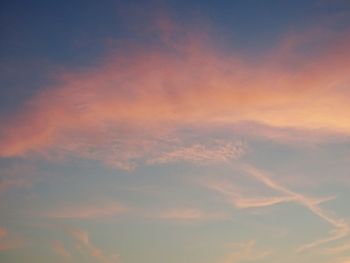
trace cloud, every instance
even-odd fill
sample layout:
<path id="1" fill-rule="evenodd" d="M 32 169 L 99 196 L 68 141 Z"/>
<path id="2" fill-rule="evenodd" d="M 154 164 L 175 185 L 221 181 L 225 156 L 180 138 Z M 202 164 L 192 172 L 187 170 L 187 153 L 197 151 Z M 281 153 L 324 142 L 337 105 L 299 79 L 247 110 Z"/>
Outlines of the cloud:
<path id="1" fill-rule="evenodd" d="M 69 205 L 57 207 L 49 211 L 47 211 L 39 214 L 41 216 L 54 219 L 64 219 L 87 220 L 102 220 L 119 217 L 126 215 L 141 219 L 155 219 L 178 222 L 197 222 L 201 221 L 224 220 L 230 216 L 222 212 L 204 211 L 200 209 L 191 207 L 178 207 L 154 210 L 150 209 L 146 210 L 139 207 L 130 207 L 120 203 L 114 202 L 106 202 L 104 203 L 98 203 L 86 205 Z"/>
<path id="2" fill-rule="evenodd" d="M 61 219 L 95 219 L 108 218 L 124 214 L 130 209 L 125 206 L 119 203 L 111 202 L 93 205 L 95 204 L 75 206 L 69 206 L 53 209 L 55 210 L 44 213 L 44 216 L 52 218 Z"/>
<path id="3" fill-rule="evenodd" d="M 165 163 L 182 161 L 186 161 L 201 164 L 210 164 L 218 162 L 228 162 L 232 160 L 236 159 L 242 155 L 244 151 L 242 143 L 225 142 L 227 143 L 217 143 L 218 145 L 211 146 L 207 146 L 202 144 L 196 144 L 186 147 L 180 147 L 168 152 L 162 153 L 157 157 L 154 158 L 147 161 L 150 164 Z"/>
<path id="4" fill-rule="evenodd" d="M 2 228 L 0 226 L 0 252 L 3 251 L 5 251 L 15 249 L 19 247 L 23 244 L 23 240 L 17 236 L 9 233 L 7 230 L 8 229 Z"/>
<path id="5" fill-rule="evenodd" d="M 268 197 L 255 193 L 252 198 L 252 193 L 242 193 L 245 188 L 241 185 L 237 186 L 228 180 L 211 179 L 201 183 L 201 184 L 208 188 L 216 191 L 227 197 L 229 202 L 236 207 L 241 209 L 252 208 L 257 208 L 276 205 L 278 204 L 292 202 L 298 202 L 298 198 L 294 196 L 287 195 L 275 196 L 270 196 Z M 332 200 L 336 198 L 335 196 L 328 196 L 330 197 L 315 198 L 307 197 L 311 202 L 316 205 Z"/>
<path id="6" fill-rule="evenodd" d="M 313 198 L 291 190 L 272 179 L 272 176 L 250 165 L 245 164 L 241 164 L 239 169 L 243 171 L 248 175 L 262 183 L 270 189 L 274 190 L 283 195 L 277 196 L 269 196 L 271 197 L 260 196 L 256 193 L 252 195 L 244 194 L 241 193 L 242 188 L 235 187 L 231 182 L 221 180 L 213 179 L 205 181 L 203 185 L 208 188 L 218 192 L 227 197 L 229 202 L 238 208 L 242 209 L 268 207 L 269 206 L 291 202 L 297 203 L 307 208 L 311 212 L 318 217 L 329 224 L 333 228 L 330 232 L 330 236 L 301 246 L 296 250 L 299 252 L 327 243 L 341 239 L 347 236 L 350 232 L 350 228 L 345 219 L 337 217 L 331 212 L 321 208 L 320 204 L 335 199 L 335 196 L 331 196 L 318 198 Z"/>
<path id="7" fill-rule="evenodd" d="M 205 212 L 201 210 L 194 208 L 174 208 L 172 209 L 168 209 L 158 212 L 151 214 L 153 215 L 146 216 L 148 217 L 158 219 L 174 221 L 183 222 L 194 222 L 198 221 L 217 220 L 221 220 L 226 219 L 229 217 L 227 215 L 223 213 Z"/>
<path id="8" fill-rule="evenodd" d="M 173 137 L 181 141 L 190 137 L 186 131 L 200 136 L 204 130 L 214 126 L 228 127 L 248 123 L 274 130 L 310 132 L 316 137 L 323 133 L 350 135 L 349 117 L 350 113 L 348 86 L 350 82 L 348 71 L 350 61 L 349 39 L 342 34 L 328 36 L 323 45 L 318 43 L 319 36 L 294 38 L 288 37 L 281 45 L 277 44 L 266 55 L 248 59 L 234 50 L 218 50 L 205 34 L 194 32 L 182 34 L 172 27 L 167 26 L 166 34 L 162 31 L 158 45 L 121 48 L 113 51 L 94 68 L 67 72 L 58 76 L 56 84 L 45 89 L 35 96 L 18 112 L 2 120 L 0 131 L 0 157 L 22 156 L 30 152 L 45 154 L 57 152 L 98 160 L 125 169 L 133 169 L 137 160 L 145 158 L 150 151 L 156 154 L 165 142 L 173 144 Z M 173 161 L 182 153 L 186 153 L 191 160 L 218 158 L 216 149 L 209 150 L 193 145 L 186 149 L 180 144 L 178 149 L 167 153 L 152 162 Z M 277 136 L 260 129 L 256 129 L 256 133 L 271 139 Z M 307 56 L 301 51 L 310 46 L 318 46 Z M 195 152 L 205 150 L 207 155 L 201 157 Z"/>
<path id="9" fill-rule="evenodd" d="M 273 253 L 271 251 L 258 249 L 256 247 L 256 241 L 254 240 L 250 240 L 240 243 L 235 243 L 229 244 L 229 247 L 235 251 L 231 252 L 226 255 L 224 259 L 219 262 L 221 263 L 237 263 L 250 261 L 255 262 L 258 260 L 264 259 Z"/>
<path id="10" fill-rule="evenodd" d="M 67 259 L 71 259 L 72 257 L 72 255 L 70 253 L 64 246 L 60 241 L 55 241 L 53 244 L 53 249 L 56 254 L 67 260 Z"/>
<path id="11" fill-rule="evenodd" d="M 91 242 L 89 233 L 85 231 L 78 229 L 74 229 L 72 230 L 71 231 L 71 235 L 76 239 L 77 243 L 77 247 L 86 252 L 88 257 L 96 260 L 96 262 L 107 263 L 116 263 L 120 262 L 119 257 L 118 255 L 105 255 L 105 253 L 99 248 L 98 248 Z"/>
<path id="12" fill-rule="evenodd" d="M 330 232 L 330 236 L 323 239 L 317 240 L 311 243 L 302 246 L 297 250 L 300 252 L 320 245 L 346 237 L 349 233 L 350 227 L 344 219 L 336 217 L 331 213 L 321 208 L 319 204 L 324 201 L 329 200 L 333 198 L 325 198 L 318 200 L 308 197 L 304 195 L 291 190 L 271 179 L 266 173 L 259 170 L 252 166 L 248 165 L 244 165 L 243 170 L 270 188 L 284 194 L 289 197 L 296 202 L 305 207 L 309 209 L 312 213 L 320 218 L 324 221 L 331 225 L 334 229 Z"/>
<path id="13" fill-rule="evenodd" d="M 7 234 L 7 230 L 3 228 L 0 228 L 0 239 L 4 238 Z"/>
<path id="14" fill-rule="evenodd" d="M 238 189 L 234 188 L 230 182 L 226 181 L 211 180 L 204 183 L 207 188 L 214 190 L 228 197 L 228 201 L 236 207 L 241 209 L 246 208 L 256 208 L 274 205 L 281 203 L 294 201 L 295 199 L 289 196 L 283 196 L 261 197 L 246 197 L 240 193 Z"/>
<path id="15" fill-rule="evenodd" d="M 325 251 L 327 254 L 335 254 L 342 253 L 348 251 L 350 251 L 350 243 L 347 243 L 340 245 L 341 246 L 326 248 Z"/>

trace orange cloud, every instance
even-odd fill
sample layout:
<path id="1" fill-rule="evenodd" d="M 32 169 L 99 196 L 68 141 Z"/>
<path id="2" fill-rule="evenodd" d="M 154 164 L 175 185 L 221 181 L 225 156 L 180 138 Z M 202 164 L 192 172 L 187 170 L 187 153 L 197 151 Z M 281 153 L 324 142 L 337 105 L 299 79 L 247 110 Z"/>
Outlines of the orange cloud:
<path id="1" fill-rule="evenodd" d="M 350 64 L 349 39 L 343 36 L 330 35 L 333 44 L 321 46 L 311 41 L 316 48 L 312 55 L 306 56 L 302 52 L 305 37 L 298 40 L 293 39 L 293 44 L 283 44 L 274 48 L 274 52 L 255 59 L 246 59 L 233 51 L 219 51 L 208 43 L 208 39 L 199 34 L 186 34 L 186 39 L 167 38 L 158 47 L 148 47 L 128 48 L 113 52 L 95 68 L 80 72 L 72 72 L 61 75 L 56 86 L 47 89 L 36 96 L 24 106 L 23 110 L 4 121 L 0 131 L 0 157 L 23 155 L 29 151 L 44 152 L 55 150 L 74 153 L 83 157 L 97 159 L 127 169 L 133 168 L 133 160 L 144 157 L 146 153 L 156 150 L 165 141 L 172 143 L 172 138 L 184 139 L 185 134 L 184 130 L 192 129 L 194 134 L 200 134 L 204 128 L 219 125 L 233 126 L 246 122 L 276 129 L 311 131 L 315 134 L 325 132 L 350 136 L 350 106 L 348 102 L 350 95 L 347 88 L 350 83 L 348 71 Z"/>

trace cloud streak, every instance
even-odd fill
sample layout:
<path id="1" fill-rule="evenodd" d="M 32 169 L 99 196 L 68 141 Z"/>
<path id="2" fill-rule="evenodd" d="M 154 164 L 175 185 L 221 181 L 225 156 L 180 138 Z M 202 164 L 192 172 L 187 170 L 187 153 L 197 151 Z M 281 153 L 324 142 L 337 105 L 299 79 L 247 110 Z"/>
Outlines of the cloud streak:
<path id="1" fill-rule="evenodd" d="M 174 208 L 172 209 L 167 209 L 151 215 L 149 217 L 157 219 L 167 220 L 171 221 L 182 222 L 193 222 L 213 220 L 223 220 L 228 218 L 228 215 L 224 214 L 225 213 L 209 212 L 205 212 L 199 209 L 193 208 Z"/>
<path id="2" fill-rule="evenodd" d="M 323 239 L 317 240 L 311 243 L 301 246 L 297 251 L 301 252 L 308 249 L 327 243 L 333 241 L 338 240 L 345 237 L 349 234 L 350 228 L 346 221 L 333 215 L 329 212 L 321 208 L 319 204 L 323 201 L 331 200 L 327 198 L 315 201 L 314 199 L 293 191 L 285 187 L 273 180 L 265 173 L 249 165 L 244 165 L 243 170 L 270 188 L 282 193 L 289 197 L 296 202 L 310 210 L 314 214 L 332 226 L 333 230 L 331 231 L 330 236 Z"/>
<path id="3" fill-rule="evenodd" d="M 52 211 L 44 213 L 46 217 L 58 219 L 80 219 L 78 220 L 87 219 L 100 219 L 118 216 L 126 213 L 130 209 L 125 206 L 119 203 L 101 203 L 103 204 L 91 205 L 67 206 L 65 207 L 57 208 Z"/>
<path id="4" fill-rule="evenodd" d="M 241 170 L 258 181 L 262 183 L 269 188 L 283 195 L 280 196 L 273 196 L 269 197 L 259 196 L 247 197 L 240 193 L 240 189 L 235 188 L 230 182 L 226 181 L 210 180 L 205 182 L 204 185 L 208 188 L 216 191 L 226 196 L 231 204 L 240 209 L 259 208 L 266 207 L 291 202 L 297 203 L 307 208 L 311 212 L 318 217 L 329 224 L 333 228 L 328 237 L 303 245 L 297 249 L 298 253 L 323 244 L 338 240 L 349 235 L 350 229 L 348 224 L 344 219 L 337 217 L 332 213 L 321 208 L 320 204 L 335 199 L 335 197 L 333 196 L 317 198 L 309 197 L 297 192 L 291 190 L 272 179 L 267 173 L 257 169 L 251 165 L 243 164 L 239 166 Z"/>

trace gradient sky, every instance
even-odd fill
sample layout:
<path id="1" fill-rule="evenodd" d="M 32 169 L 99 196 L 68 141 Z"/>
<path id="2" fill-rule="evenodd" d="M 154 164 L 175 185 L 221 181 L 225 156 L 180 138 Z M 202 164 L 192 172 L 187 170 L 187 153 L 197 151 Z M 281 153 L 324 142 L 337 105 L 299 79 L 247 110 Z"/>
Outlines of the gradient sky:
<path id="1" fill-rule="evenodd" d="M 120 1 L 116 0 L 30 1 L 11 0 L 0 2 L 0 262 L 165 263 L 350 263 L 350 2 L 345 0 L 273 1 L 244 0 L 236 1 Z"/>

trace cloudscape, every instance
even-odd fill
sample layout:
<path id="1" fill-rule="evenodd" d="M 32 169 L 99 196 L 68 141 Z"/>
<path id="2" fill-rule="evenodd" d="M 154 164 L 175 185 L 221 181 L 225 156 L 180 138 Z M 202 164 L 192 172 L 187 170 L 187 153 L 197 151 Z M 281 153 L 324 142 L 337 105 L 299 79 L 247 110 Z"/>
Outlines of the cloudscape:
<path id="1" fill-rule="evenodd" d="M 283 1 L 118 1 L 4 1 L 1 5 L 0 120 L 0 262 L 21 262 L 186 263 L 278 263 L 346 263 L 350 262 L 350 79 L 350 3 L 341 0 Z"/>

